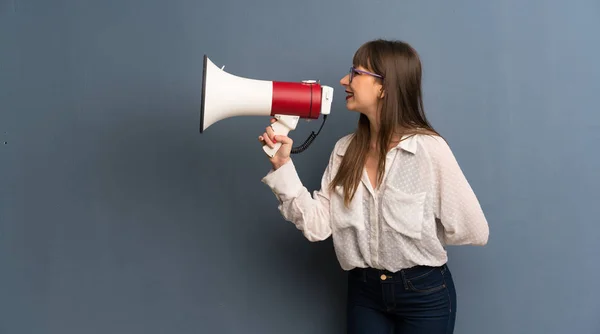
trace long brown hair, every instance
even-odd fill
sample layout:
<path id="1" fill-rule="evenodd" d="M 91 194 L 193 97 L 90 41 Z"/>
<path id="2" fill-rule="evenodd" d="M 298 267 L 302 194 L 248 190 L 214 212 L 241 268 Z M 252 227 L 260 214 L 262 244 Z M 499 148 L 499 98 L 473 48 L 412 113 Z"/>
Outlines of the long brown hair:
<path id="1" fill-rule="evenodd" d="M 381 184 L 385 169 L 386 155 L 394 135 L 402 136 L 420 134 L 432 134 L 439 135 L 433 128 L 425 116 L 423 105 L 421 84 L 422 76 L 422 70 L 420 58 L 415 49 L 403 41 L 377 39 L 363 44 L 356 52 L 353 58 L 354 67 L 361 66 L 383 77 L 382 82 L 384 94 L 381 100 L 381 111 L 379 117 L 379 130 L 377 139 L 378 157 L 377 187 Z M 367 154 L 370 148 L 371 133 L 369 119 L 362 113 L 358 121 L 358 127 L 347 149 L 337 173 L 330 185 L 330 190 L 340 184 L 344 190 L 344 198 L 346 205 L 352 200 L 362 176 Z"/>

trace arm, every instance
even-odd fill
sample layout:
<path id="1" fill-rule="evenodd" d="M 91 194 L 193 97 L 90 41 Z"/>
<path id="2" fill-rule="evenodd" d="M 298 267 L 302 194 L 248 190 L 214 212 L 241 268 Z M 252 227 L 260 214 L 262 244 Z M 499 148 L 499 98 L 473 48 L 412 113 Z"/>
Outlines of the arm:
<path id="1" fill-rule="evenodd" d="M 272 190 L 279 202 L 278 208 L 283 216 L 286 220 L 293 223 L 303 234 L 311 242 L 326 240 L 331 234 L 330 219 L 329 196 L 328 186 L 331 180 L 331 174 L 333 158 L 333 152 L 321 181 L 321 189 L 317 191 L 311 196 L 306 187 L 304 187 L 291 160 L 275 170 L 271 170 L 262 180 Z"/>
<path id="2" fill-rule="evenodd" d="M 435 216 L 440 220 L 445 230 L 444 234 L 445 242 L 449 245 L 487 245 L 489 234 L 489 227 L 480 205 L 470 185 L 464 175 L 448 144 L 441 138 L 436 137 L 436 143 L 429 148 L 432 160 L 433 176 L 437 186 L 434 190 L 437 195 L 434 199 Z"/>

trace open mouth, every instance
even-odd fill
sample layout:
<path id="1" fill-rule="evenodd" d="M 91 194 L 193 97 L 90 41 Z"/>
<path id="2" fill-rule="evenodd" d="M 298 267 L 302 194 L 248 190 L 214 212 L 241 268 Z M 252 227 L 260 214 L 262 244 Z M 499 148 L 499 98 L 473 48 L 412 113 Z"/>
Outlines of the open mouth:
<path id="1" fill-rule="evenodd" d="M 347 100 L 353 97 L 353 93 L 349 91 L 346 90 L 345 92 L 347 93 L 346 100 Z"/>

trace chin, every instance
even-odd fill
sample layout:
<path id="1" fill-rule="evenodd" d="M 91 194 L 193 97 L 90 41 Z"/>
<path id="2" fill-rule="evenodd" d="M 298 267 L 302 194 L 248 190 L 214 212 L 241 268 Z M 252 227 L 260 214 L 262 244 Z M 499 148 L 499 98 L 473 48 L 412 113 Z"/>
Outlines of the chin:
<path id="1" fill-rule="evenodd" d="M 364 113 L 361 110 L 351 103 L 347 103 L 346 106 L 347 110 L 359 113 Z"/>

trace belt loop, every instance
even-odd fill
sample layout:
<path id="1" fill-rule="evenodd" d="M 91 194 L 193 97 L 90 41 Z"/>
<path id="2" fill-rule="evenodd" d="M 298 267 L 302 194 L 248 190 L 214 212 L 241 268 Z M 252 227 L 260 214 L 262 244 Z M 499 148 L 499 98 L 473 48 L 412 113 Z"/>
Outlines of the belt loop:
<path id="1" fill-rule="evenodd" d="M 363 269 L 362 271 L 361 269 L 362 282 L 365 283 L 367 282 L 367 269 Z"/>
<path id="2" fill-rule="evenodd" d="M 398 270 L 398 274 L 402 275 L 401 276 L 403 285 L 405 290 L 408 290 L 407 280 L 405 274 L 405 270 L 403 269 L 399 271 Z"/>

